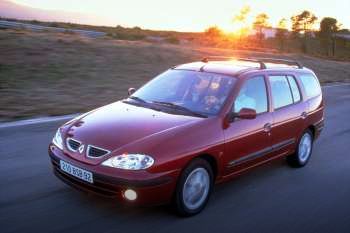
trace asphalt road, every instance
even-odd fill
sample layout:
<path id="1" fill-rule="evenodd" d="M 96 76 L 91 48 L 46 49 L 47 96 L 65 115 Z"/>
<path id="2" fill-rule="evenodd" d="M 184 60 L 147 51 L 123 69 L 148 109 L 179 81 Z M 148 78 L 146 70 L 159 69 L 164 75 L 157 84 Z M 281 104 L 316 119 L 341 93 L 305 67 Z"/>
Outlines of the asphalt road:
<path id="1" fill-rule="evenodd" d="M 324 89 L 326 104 L 326 126 L 322 135 L 315 145 L 312 159 L 308 165 L 301 169 L 293 169 L 287 166 L 284 160 L 276 161 L 253 170 L 228 183 L 217 186 L 207 207 L 200 215 L 186 219 L 177 217 L 168 207 L 136 208 L 126 207 L 112 201 L 81 193 L 71 188 L 60 181 L 52 174 L 51 167 L 47 153 L 47 147 L 56 129 L 62 122 L 57 122 L 4 128 L 0 128 L 0 232 L 129 232 L 198 232 L 260 232 L 299 232 L 350 232 L 350 86 L 329 87 Z"/>

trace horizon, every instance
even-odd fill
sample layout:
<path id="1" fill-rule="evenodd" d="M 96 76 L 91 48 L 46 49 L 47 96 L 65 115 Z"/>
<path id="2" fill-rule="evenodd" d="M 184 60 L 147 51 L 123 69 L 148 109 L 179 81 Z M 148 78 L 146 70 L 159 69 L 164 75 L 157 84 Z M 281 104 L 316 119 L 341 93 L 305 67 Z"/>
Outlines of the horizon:
<path id="1" fill-rule="evenodd" d="M 204 4 L 197 0 L 189 2 L 182 0 L 178 0 L 177 5 L 171 5 L 167 2 L 159 0 L 153 0 L 152 3 L 148 2 L 138 2 L 135 0 L 124 1 L 102 0 L 96 1 L 92 0 L 83 2 L 78 0 L 73 1 L 67 0 L 54 1 L 36 0 L 11 0 L 9 1 L 19 5 L 43 10 L 56 11 L 63 16 L 69 23 L 70 17 L 64 17 L 64 12 L 78 15 L 74 23 L 110 26 L 120 25 L 126 27 L 133 27 L 138 26 L 145 29 L 174 31 L 189 32 L 201 32 L 212 26 L 217 26 L 226 32 L 233 32 L 237 31 L 237 26 L 232 22 L 234 15 L 239 13 L 240 9 L 245 6 L 251 6 L 251 11 L 246 22 L 251 24 L 258 13 L 266 13 L 270 17 L 269 21 L 272 27 L 277 26 L 278 21 L 282 18 L 286 18 L 290 24 L 290 17 L 300 13 L 304 10 L 308 10 L 313 13 L 318 17 L 317 24 L 314 26 L 318 29 L 320 20 L 325 17 L 331 17 L 335 18 L 342 24 L 341 28 L 350 28 L 350 18 L 347 11 L 350 9 L 350 1 L 344 0 L 335 0 L 330 2 L 323 0 L 310 0 L 306 3 L 301 0 L 287 1 L 283 1 L 268 0 L 263 2 L 258 0 L 249 0 L 244 2 L 233 0 L 220 0 Z M 122 3 L 122 9 L 118 8 Z M 270 7 L 265 9 L 266 4 Z"/>

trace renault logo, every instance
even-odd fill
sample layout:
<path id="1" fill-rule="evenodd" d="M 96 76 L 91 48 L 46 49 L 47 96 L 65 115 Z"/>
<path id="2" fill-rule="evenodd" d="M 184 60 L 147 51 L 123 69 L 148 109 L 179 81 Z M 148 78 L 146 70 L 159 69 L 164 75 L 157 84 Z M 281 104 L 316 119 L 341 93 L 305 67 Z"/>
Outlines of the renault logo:
<path id="1" fill-rule="evenodd" d="M 84 144 L 82 144 L 78 149 L 79 153 L 83 153 L 84 149 Z"/>

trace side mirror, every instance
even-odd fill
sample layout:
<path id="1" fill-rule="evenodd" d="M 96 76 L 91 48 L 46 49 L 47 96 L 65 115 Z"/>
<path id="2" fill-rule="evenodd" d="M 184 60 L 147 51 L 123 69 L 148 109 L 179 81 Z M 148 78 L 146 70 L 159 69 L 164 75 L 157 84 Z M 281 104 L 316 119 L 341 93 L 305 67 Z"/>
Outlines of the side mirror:
<path id="1" fill-rule="evenodd" d="M 246 119 L 255 119 L 257 114 L 256 115 L 256 110 L 248 108 L 243 108 L 237 113 L 230 113 L 229 119 L 230 117 L 231 123 L 235 118 Z"/>
<path id="2" fill-rule="evenodd" d="M 131 87 L 131 88 L 128 89 L 128 94 L 129 96 L 133 94 L 136 90 L 136 89 Z"/>
<path id="3" fill-rule="evenodd" d="M 242 108 L 238 113 L 237 117 L 243 119 L 255 119 L 257 114 L 256 115 L 256 110 L 254 109 L 246 108 Z"/>

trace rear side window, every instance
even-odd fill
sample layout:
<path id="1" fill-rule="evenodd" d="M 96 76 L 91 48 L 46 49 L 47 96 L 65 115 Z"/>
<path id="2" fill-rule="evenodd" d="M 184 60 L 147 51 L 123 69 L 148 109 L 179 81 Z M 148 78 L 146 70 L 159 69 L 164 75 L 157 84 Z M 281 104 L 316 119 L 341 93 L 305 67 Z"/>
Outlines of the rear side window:
<path id="1" fill-rule="evenodd" d="M 293 99 L 290 86 L 286 77 L 287 76 L 269 76 L 269 80 L 271 88 L 273 104 L 274 109 L 277 109 L 288 105 L 293 104 Z"/>
<path id="2" fill-rule="evenodd" d="M 263 76 L 259 76 L 248 79 L 245 83 L 244 83 L 235 101 L 234 106 L 234 112 L 238 112 L 243 108 L 248 108 L 256 110 L 257 115 L 259 113 L 267 112 L 268 108 L 267 99 L 266 87 L 265 83 L 264 78 Z"/>
<path id="3" fill-rule="evenodd" d="M 310 98 L 317 96 L 321 94 L 321 88 L 319 83 L 317 79 L 314 75 L 310 74 L 304 74 L 300 75 L 300 81 L 301 81 L 306 93 L 307 97 Z"/>
<path id="4" fill-rule="evenodd" d="M 300 99 L 300 94 L 299 89 L 295 80 L 294 77 L 290 76 L 287 76 L 288 80 L 291 90 L 294 102 L 295 104 L 295 102 L 299 102 L 301 98 Z"/>

